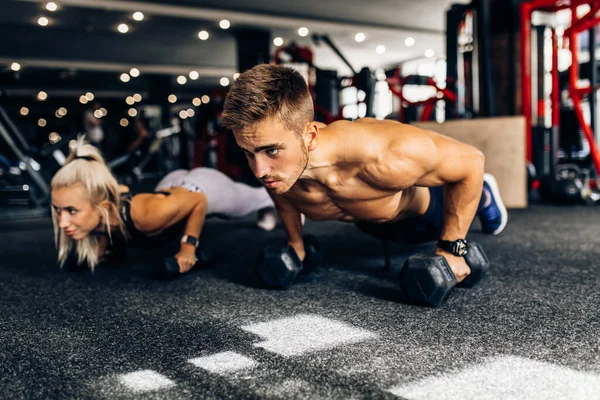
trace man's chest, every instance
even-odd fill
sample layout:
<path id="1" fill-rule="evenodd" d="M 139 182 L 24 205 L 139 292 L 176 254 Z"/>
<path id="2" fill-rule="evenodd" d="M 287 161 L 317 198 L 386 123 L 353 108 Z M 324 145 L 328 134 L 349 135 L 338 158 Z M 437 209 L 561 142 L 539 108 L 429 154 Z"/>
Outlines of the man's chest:
<path id="1" fill-rule="evenodd" d="M 286 197 L 295 204 L 298 209 L 312 219 L 341 219 L 349 221 L 356 220 L 387 220 L 394 217 L 397 213 L 400 200 L 403 192 L 383 190 L 369 185 L 356 176 L 341 176 L 332 174 L 322 182 L 312 182 L 300 185 L 292 191 Z"/>

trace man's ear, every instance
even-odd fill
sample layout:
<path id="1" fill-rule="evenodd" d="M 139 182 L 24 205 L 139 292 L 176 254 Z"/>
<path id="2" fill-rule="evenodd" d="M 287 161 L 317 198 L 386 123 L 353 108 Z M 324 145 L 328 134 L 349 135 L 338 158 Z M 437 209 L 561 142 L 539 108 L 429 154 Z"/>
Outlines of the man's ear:
<path id="1" fill-rule="evenodd" d="M 316 149 L 318 143 L 319 129 L 317 124 L 313 120 L 307 124 L 305 129 L 304 138 L 305 144 L 308 150 L 312 151 Z"/>

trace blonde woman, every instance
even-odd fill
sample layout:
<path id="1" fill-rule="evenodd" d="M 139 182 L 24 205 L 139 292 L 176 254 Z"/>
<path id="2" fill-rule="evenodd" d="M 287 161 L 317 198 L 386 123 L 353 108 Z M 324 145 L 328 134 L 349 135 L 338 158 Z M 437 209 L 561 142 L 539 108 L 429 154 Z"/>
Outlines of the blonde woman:
<path id="1" fill-rule="evenodd" d="M 272 200 L 264 188 L 255 188 L 235 182 L 217 170 L 206 168 L 174 171 L 163 178 L 153 193 L 130 193 L 127 187 L 119 185 L 107 166 L 98 149 L 80 138 L 64 166 L 54 176 L 51 183 L 52 212 L 56 247 L 58 251 L 58 263 L 63 266 L 71 254 L 75 254 L 78 264 L 86 264 L 92 271 L 109 253 L 119 252 L 119 243 L 139 247 L 153 247 L 180 237 L 180 248 L 175 257 L 180 273 L 188 272 L 197 262 L 196 252 L 202 227 L 207 216 L 215 215 L 227 218 L 239 218 L 258 210 L 261 217 L 258 224 L 262 229 L 269 230 L 275 228 L 276 220 L 274 214 L 265 211 L 273 208 Z"/>

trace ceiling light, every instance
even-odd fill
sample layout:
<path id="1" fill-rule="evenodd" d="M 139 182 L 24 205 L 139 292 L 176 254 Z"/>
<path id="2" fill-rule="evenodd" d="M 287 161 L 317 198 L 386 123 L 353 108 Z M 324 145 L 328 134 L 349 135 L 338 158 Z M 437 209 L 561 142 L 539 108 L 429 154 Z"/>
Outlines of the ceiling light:
<path id="1" fill-rule="evenodd" d="M 134 108 L 130 108 L 128 111 L 128 115 L 131 117 L 133 117 L 137 116 L 137 110 Z"/>
<path id="2" fill-rule="evenodd" d="M 62 138 L 60 136 L 57 132 L 51 132 L 48 137 L 49 141 L 51 144 L 55 144 L 59 142 Z"/>
<path id="3" fill-rule="evenodd" d="M 107 115 L 107 110 L 105 108 L 101 108 L 98 110 L 102 116 L 103 117 Z"/>
<path id="4" fill-rule="evenodd" d="M 171 103 L 176 103 L 177 101 L 177 97 L 173 94 L 172 94 L 168 96 L 168 101 Z"/>
<path id="5" fill-rule="evenodd" d="M 52 12 L 57 11 L 58 7 L 58 5 L 56 3 L 52 2 L 48 2 L 45 7 L 46 9 L 47 10 Z"/>
<path id="6" fill-rule="evenodd" d="M 41 26 L 46 26 L 50 23 L 49 22 L 48 18 L 44 17 L 40 17 L 37 21 L 37 23 Z"/>
<path id="7" fill-rule="evenodd" d="M 123 127 L 127 127 L 129 124 L 129 123 L 128 119 L 124 118 L 123 117 L 120 121 L 120 125 Z"/>
<path id="8" fill-rule="evenodd" d="M 219 26 L 223 29 L 228 29 L 230 26 L 230 21 L 229 21 L 225 19 L 219 22 Z"/>
<path id="9" fill-rule="evenodd" d="M 239 78 L 240 74 L 241 73 L 236 73 L 233 75 L 233 79 L 236 80 Z"/>
<path id="10" fill-rule="evenodd" d="M 191 118 L 194 117 L 195 113 L 196 112 L 192 109 L 190 108 L 186 110 L 187 115 Z"/>
<path id="11" fill-rule="evenodd" d="M 177 83 L 181 85 L 183 85 L 187 83 L 187 78 L 185 76 L 181 75 L 177 77 Z"/>
<path id="12" fill-rule="evenodd" d="M 139 12 L 135 12 L 132 14 L 132 18 L 137 21 L 142 21 L 144 19 L 144 15 L 143 13 L 138 11 Z"/>
<path id="13" fill-rule="evenodd" d="M 275 37 L 273 40 L 273 44 L 278 47 L 282 45 L 284 42 L 283 38 L 279 37 Z"/>
<path id="14" fill-rule="evenodd" d="M 125 83 L 130 81 L 130 77 L 129 74 L 125 73 L 122 73 L 120 76 L 120 80 Z"/>
<path id="15" fill-rule="evenodd" d="M 192 104 L 195 106 L 199 106 L 201 105 L 201 101 L 200 98 L 196 97 L 192 100 Z"/>
<path id="16" fill-rule="evenodd" d="M 65 107 L 61 107 L 56 111 L 62 116 L 68 115 L 67 114 L 67 109 Z"/>
<path id="17" fill-rule="evenodd" d="M 125 101 L 127 103 L 125 104 L 131 105 L 135 104 L 135 101 L 133 97 L 132 96 L 128 96 Z"/>
<path id="18" fill-rule="evenodd" d="M 140 71 L 136 68 L 132 68 L 129 73 L 130 76 L 135 78 L 140 76 Z"/>
<path id="19" fill-rule="evenodd" d="M 123 23 L 122 23 L 118 25 L 117 29 L 119 32 L 124 34 L 128 32 L 129 30 L 129 26 L 127 24 Z"/>
<path id="20" fill-rule="evenodd" d="M 40 91 L 37 95 L 37 100 L 41 101 L 45 101 L 46 100 L 48 96 L 46 92 L 42 91 Z"/>
<path id="21" fill-rule="evenodd" d="M 302 27 L 297 30 L 299 36 L 303 37 L 307 36 L 309 32 L 308 28 L 304 27 Z"/>
<path id="22" fill-rule="evenodd" d="M 366 35 L 364 33 L 360 32 L 355 35 L 355 41 L 359 43 L 363 42 L 366 38 Z"/>
<path id="23" fill-rule="evenodd" d="M 407 37 L 404 42 L 407 47 L 410 47 L 414 45 L 415 43 L 415 39 L 412 37 Z"/>
<path id="24" fill-rule="evenodd" d="M 95 97 L 93 93 L 92 92 L 88 92 L 85 94 L 85 98 L 89 101 L 93 101 Z"/>
<path id="25" fill-rule="evenodd" d="M 220 79 L 220 83 L 222 86 L 226 86 L 229 85 L 230 82 L 228 78 L 226 77 L 224 77 Z"/>
<path id="26" fill-rule="evenodd" d="M 135 102 L 139 102 L 142 101 L 142 96 L 139 94 L 137 93 L 133 95 L 133 98 Z"/>
<path id="27" fill-rule="evenodd" d="M 201 99 L 202 103 L 204 104 L 208 104 L 210 101 L 210 97 L 207 95 L 203 95 Z"/>
<path id="28" fill-rule="evenodd" d="M 209 33 L 207 31 L 203 30 L 198 33 L 198 38 L 201 40 L 207 40 L 209 37 Z"/>
<path id="29" fill-rule="evenodd" d="M 87 104 L 88 102 L 88 98 L 87 100 L 86 96 L 82 95 L 83 96 L 80 96 L 79 100 L 81 104 Z"/>
<path id="30" fill-rule="evenodd" d="M 182 119 L 186 119 L 188 116 L 186 111 L 185 110 L 181 110 L 179 113 L 179 117 Z"/>
<path id="31" fill-rule="evenodd" d="M 385 46 L 381 45 L 378 45 L 376 48 L 376 53 L 379 54 L 384 54 L 386 50 Z"/>
<path id="32" fill-rule="evenodd" d="M 29 113 L 29 109 L 26 107 L 22 107 L 20 110 L 20 115 L 25 116 L 27 116 Z"/>
<path id="33" fill-rule="evenodd" d="M 47 123 L 47 122 L 44 118 L 40 118 L 38 121 L 38 126 L 41 127 L 45 127 Z"/>
<path id="34" fill-rule="evenodd" d="M 55 117 L 58 118 L 62 118 L 63 116 L 59 113 L 58 109 L 55 113 Z"/>
<path id="35" fill-rule="evenodd" d="M 11 64 L 10 69 L 15 72 L 20 70 L 21 69 L 21 65 L 18 63 L 15 62 Z"/>
<path id="36" fill-rule="evenodd" d="M 196 71 L 190 71 L 189 74 L 190 79 L 195 80 L 197 80 L 199 77 L 199 73 Z"/>
<path id="37" fill-rule="evenodd" d="M 100 110 L 95 110 L 94 113 L 94 117 L 96 117 L 98 119 L 102 118 L 102 114 Z"/>
<path id="38" fill-rule="evenodd" d="M 432 58 L 435 54 L 434 50 L 430 49 L 427 49 L 424 54 L 425 54 L 425 57 L 430 58 Z"/>

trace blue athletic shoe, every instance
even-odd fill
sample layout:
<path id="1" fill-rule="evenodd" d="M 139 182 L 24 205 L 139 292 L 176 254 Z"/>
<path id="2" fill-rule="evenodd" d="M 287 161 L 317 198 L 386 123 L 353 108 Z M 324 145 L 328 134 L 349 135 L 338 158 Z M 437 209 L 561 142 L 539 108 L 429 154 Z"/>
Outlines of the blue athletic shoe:
<path id="1" fill-rule="evenodd" d="M 484 176 L 483 195 L 487 195 L 488 199 L 477 213 L 481 223 L 483 232 L 490 234 L 497 235 L 503 231 L 507 223 L 508 217 L 507 209 L 501 199 L 496 179 L 491 174 L 487 173 Z"/>

